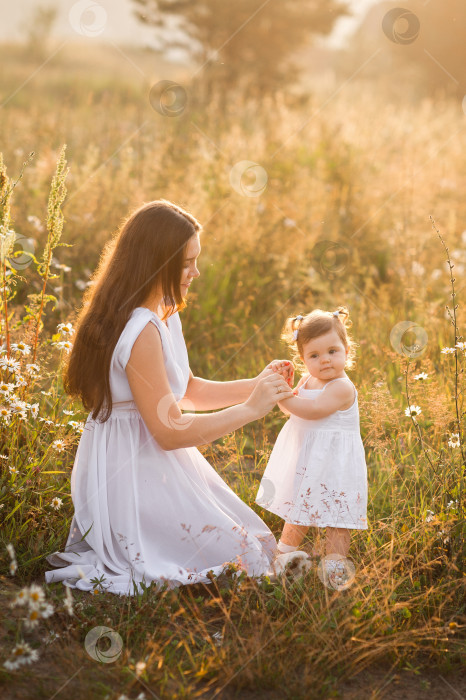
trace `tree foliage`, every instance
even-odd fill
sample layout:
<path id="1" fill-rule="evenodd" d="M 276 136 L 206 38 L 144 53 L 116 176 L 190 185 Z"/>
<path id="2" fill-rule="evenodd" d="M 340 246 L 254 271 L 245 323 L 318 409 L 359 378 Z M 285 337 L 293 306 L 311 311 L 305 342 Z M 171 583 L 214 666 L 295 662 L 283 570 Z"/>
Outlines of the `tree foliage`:
<path id="1" fill-rule="evenodd" d="M 310 43 L 315 35 L 326 35 L 331 31 L 338 17 L 349 14 L 346 3 L 338 0 L 132 0 L 137 7 L 136 15 L 141 21 L 158 28 L 158 35 L 167 48 L 175 46 L 185 48 L 194 62 L 198 63 L 203 80 L 220 91 L 239 86 L 248 94 L 263 95 L 284 87 L 297 79 L 300 68 L 294 61 L 297 51 Z M 182 39 L 175 39 L 169 26 L 176 17 L 182 33 Z"/>

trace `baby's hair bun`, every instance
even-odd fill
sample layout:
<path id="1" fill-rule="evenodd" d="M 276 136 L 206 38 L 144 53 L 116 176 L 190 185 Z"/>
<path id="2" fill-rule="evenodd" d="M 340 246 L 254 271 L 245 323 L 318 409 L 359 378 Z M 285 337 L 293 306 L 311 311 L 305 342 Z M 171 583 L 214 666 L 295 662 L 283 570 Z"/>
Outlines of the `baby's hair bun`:
<path id="1" fill-rule="evenodd" d="M 337 318 L 346 328 L 350 328 L 352 326 L 352 322 L 349 317 L 349 309 L 345 306 L 339 306 L 333 313 L 329 312 L 331 316 Z"/>

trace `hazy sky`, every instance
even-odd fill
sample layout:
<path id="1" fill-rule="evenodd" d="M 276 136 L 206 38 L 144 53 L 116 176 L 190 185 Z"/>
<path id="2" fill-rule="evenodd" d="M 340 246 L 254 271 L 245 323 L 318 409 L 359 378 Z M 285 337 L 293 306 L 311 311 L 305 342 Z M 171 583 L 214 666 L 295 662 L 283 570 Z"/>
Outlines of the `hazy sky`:
<path id="1" fill-rule="evenodd" d="M 56 6 L 59 11 L 53 34 L 61 37 L 72 36 L 76 33 L 70 21 L 70 11 L 74 12 L 74 17 L 78 17 L 86 7 L 95 6 L 95 13 L 89 8 L 87 18 L 95 17 L 103 22 L 103 31 L 96 32 L 99 38 L 129 44 L 135 44 L 139 45 L 150 44 L 153 33 L 151 29 L 143 26 L 135 19 L 132 13 L 134 5 L 130 0 L 18 0 L 14 3 L 9 0 L 0 0 L 0 40 L 11 39 L 18 39 L 25 36 L 34 8 Z M 369 6 L 375 4 L 378 0 L 351 0 L 349 4 L 354 14 L 354 18 L 343 18 L 338 21 L 328 43 L 333 46 L 341 45 L 344 40 L 355 28 Z M 229 3 L 235 0 L 224 0 Z"/>

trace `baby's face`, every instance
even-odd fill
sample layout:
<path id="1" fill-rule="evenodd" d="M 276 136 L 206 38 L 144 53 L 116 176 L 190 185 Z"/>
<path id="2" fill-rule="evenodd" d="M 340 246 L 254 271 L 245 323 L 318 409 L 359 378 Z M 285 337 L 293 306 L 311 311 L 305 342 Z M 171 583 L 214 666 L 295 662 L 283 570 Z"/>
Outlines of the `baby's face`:
<path id="1" fill-rule="evenodd" d="M 303 345 L 303 360 L 310 374 L 319 379 L 326 381 L 341 376 L 344 368 L 348 353 L 344 345 L 340 339 L 336 331 L 331 331 L 314 339 L 312 339 Z"/>

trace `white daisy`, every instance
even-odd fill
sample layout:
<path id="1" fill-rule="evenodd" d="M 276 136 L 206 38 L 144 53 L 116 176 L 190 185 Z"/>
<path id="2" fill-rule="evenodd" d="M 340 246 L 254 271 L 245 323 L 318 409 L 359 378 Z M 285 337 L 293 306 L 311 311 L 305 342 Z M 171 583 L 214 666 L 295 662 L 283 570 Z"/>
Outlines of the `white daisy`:
<path id="1" fill-rule="evenodd" d="M 52 344 L 54 345 L 61 350 L 65 350 L 68 352 L 70 351 L 72 347 L 72 343 L 69 341 L 59 341 Z"/>
<path id="2" fill-rule="evenodd" d="M 54 425 L 55 425 L 54 421 L 48 419 L 42 418 L 44 417 L 39 417 L 39 421 L 43 422 L 44 424 L 49 426 Z"/>
<path id="3" fill-rule="evenodd" d="M 45 601 L 45 594 L 41 586 L 36 584 L 32 584 L 27 591 L 27 598 L 28 602 L 32 605 L 38 606 Z"/>
<path id="4" fill-rule="evenodd" d="M 10 422 L 11 416 L 11 410 L 6 407 L 2 406 L 1 408 L 0 406 L 0 420 L 8 424 Z"/>
<path id="5" fill-rule="evenodd" d="M 30 375 L 34 375 L 37 374 L 40 370 L 40 366 L 35 363 L 28 363 L 30 364 L 26 364 L 26 373 Z"/>
<path id="6" fill-rule="evenodd" d="M 5 396 L 9 395 L 10 393 L 14 391 L 15 385 L 14 383 L 6 383 L 2 382 L 4 383 L 0 383 L 0 394 L 1 394 Z"/>
<path id="7" fill-rule="evenodd" d="M 421 414 L 422 412 L 420 407 L 415 405 L 412 405 L 405 409 L 405 415 L 409 417 L 414 417 Z"/>
<path id="8" fill-rule="evenodd" d="M 66 415 L 74 415 L 74 411 L 63 409 L 64 410 L 62 412 Z"/>
<path id="9" fill-rule="evenodd" d="M 430 522 L 433 520 L 434 516 L 435 515 L 433 511 L 429 510 L 427 510 L 426 513 L 425 522 Z"/>
<path id="10" fill-rule="evenodd" d="M 16 607 L 14 606 L 21 605 L 19 606 L 25 605 L 28 600 L 28 589 L 29 588 L 25 587 L 18 592 L 13 600 L 10 605 L 12 607 Z"/>
<path id="11" fill-rule="evenodd" d="M 460 349 L 461 350 L 466 351 L 466 342 L 459 342 L 457 343 L 456 343 L 455 347 Z"/>
<path id="12" fill-rule="evenodd" d="M 30 345 L 28 345 L 21 341 L 20 342 L 11 344 L 11 349 L 22 354 L 23 355 L 29 355 L 31 351 Z"/>
<path id="13" fill-rule="evenodd" d="M 414 380 L 419 381 L 420 381 L 424 380 L 428 378 L 428 374 L 424 372 L 421 372 L 421 373 L 414 376 Z"/>
<path id="14" fill-rule="evenodd" d="M 446 347 L 441 350 L 441 353 L 446 354 L 454 354 L 456 351 L 456 349 L 451 347 Z"/>
<path id="15" fill-rule="evenodd" d="M 59 510 L 62 504 L 62 499 L 58 498 L 59 497 L 54 497 L 51 502 L 51 506 L 56 510 Z"/>
<path id="16" fill-rule="evenodd" d="M 451 433 L 449 438 L 448 445 L 450 447 L 455 448 L 460 446 L 460 438 L 459 433 Z"/>
<path id="17" fill-rule="evenodd" d="M 37 418 L 39 410 L 39 403 L 33 403 L 35 404 L 30 404 L 29 409 L 33 418 Z"/>
<path id="18" fill-rule="evenodd" d="M 57 439 L 52 443 L 52 447 L 58 452 L 62 452 L 65 450 L 66 444 L 63 440 Z"/>
<path id="19" fill-rule="evenodd" d="M 37 650 L 32 649 L 29 644 L 22 642 L 17 644 L 12 651 L 12 656 L 17 665 L 29 664 L 30 663 L 38 660 L 39 656 Z"/>
<path id="20" fill-rule="evenodd" d="M 19 473 L 19 471 L 16 466 L 11 465 L 13 466 L 9 466 L 9 470 L 11 474 L 15 474 L 15 475 Z"/>
<path id="21" fill-rule="evenodd" d="M 74 333 L 74 329 L 72 323 L 61 323 L 57 325 L 57 330 L 61 333 L 65 335 L 71 335 Z"/>
<path id="22" fill-rule="evenodd" d="M 9 372 L 20 373 L 20 363 L 14 359 L 6 357 L 2 357 L 0 360 L 0 368 L 2 368 L 9 371 Z"/>
<path id="23" fill-rule="evenodd" d="M 16 376 L 15 374 L 15 379 L 17 386 L 26 386 L 28 381 L 21 376 L 17 374 Z"/>
<path id="24" fill-rule="evenodd" d="M 447 502 L 447 509 L 449 509 L 458 505 L 458 500 L 454 500 Z"/>

